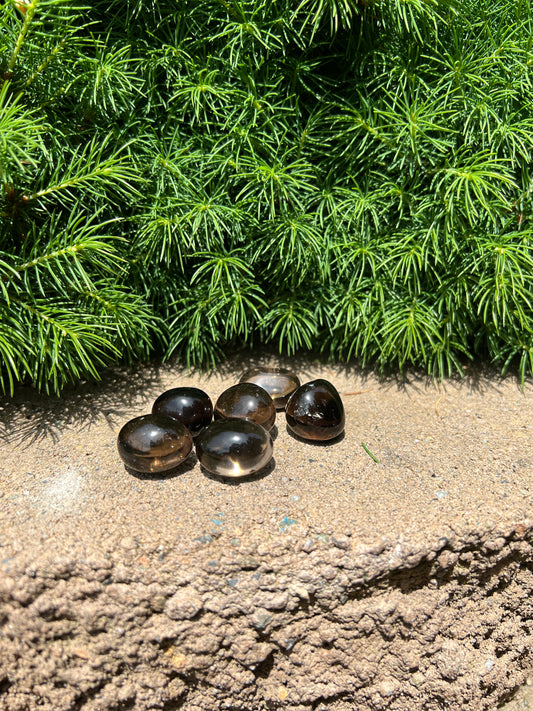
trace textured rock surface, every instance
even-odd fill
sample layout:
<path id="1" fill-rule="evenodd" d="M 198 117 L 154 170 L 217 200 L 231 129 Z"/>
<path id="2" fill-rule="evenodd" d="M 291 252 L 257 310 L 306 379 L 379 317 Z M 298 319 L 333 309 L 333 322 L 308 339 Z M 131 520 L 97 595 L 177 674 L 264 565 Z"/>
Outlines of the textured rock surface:
<path id="1" fill-rule="evenodd" d="M 503 711 L 531 711 L 533 708 L 533 677 L 528 677 L 525 684 L 514 694 L 512 699 L 508 702 L 499 707 Z"/>
<path id="2" fill-rule="evenodd" d="M 3 630 L 1 646 L 3 706 L 7 709 L 75 709 L 148 708 L 317 709 L 388 709 L 495 708 L 503 689 L 518 684 L 531 661 L 533 615 L 531 526 L 527 523 L 472 533 L 467 537 L 441 538 L 405 557 L 389 545 L 355 546 L 350 537 L 337 537 L 300 530 L 276 540 L 209 540 L 192 542 L 190 548 L 172 549 L 125 540 L 121 549 L 82 559 L 51 556 L 31 565 L 29 561 L 5 562 L 1 584 Z"/>
<path id="3" fill-rule="evenodd" d="M 304 445 L 278 426 L 274 470 L 237 483 L 226 483 L 202 473 L 194 459 L 170 477 L 133 477 L 125 471 L 115 451 L 115 433 L 161 391 L 187 381 L 216 396 L 240 374 L 222 371 L 213 379 L 189 379 L 169 368 L 129 374 L 131 391 L 117 402 L 116 373 L 101 386 L 90 386 L 59 401 L 19 392 L 13 402 L 3 401 L 2 417 L 4 474 L 0 486 L 0 709 L 8 711 L 107 711 L 129 709 L 266 711 L 274 708 L 295 711 L 439 711 L 443 709 L 492 710 L 529 677 L 533 666 L 533 521 L 530 517 L 532 391 L 520 392 L 514 383 L 476 380 L 448 384 L 445 390 L 418 381 L 404 388 L 340 371 L 326 374 L 339 389 L 347 407 L 346 437 L 335 445 Z M 380 462 L 374 462 L 360 446 L 362 439 Z M 325 370 L 307 365 L 315 378 Z"/>

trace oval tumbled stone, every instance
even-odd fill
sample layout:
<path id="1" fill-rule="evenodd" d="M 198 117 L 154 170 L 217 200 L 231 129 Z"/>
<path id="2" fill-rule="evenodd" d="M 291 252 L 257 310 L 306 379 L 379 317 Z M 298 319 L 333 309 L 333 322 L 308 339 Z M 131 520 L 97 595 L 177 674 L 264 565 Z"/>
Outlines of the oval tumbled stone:
<path id="1" fill-rule="evenodd" d="M 213 405 L 210 396 L 199 388 L 191 387 L 178 387 L 169 390 L 160 395 L 153 404 L 152 413 L 167 415 L 176 419 L 183 423 L 195 438 L 211 422 L 213 415 Z"/>
<path id="2" fill-rule="evenodd" d="M 276 410 L 273 400 L 265 389 L 253 383 L 240 383 L 225 390 L 216 401 L 214 411 L 215 420 L 234 418 L 252 421 L 270 430 L 274 424 L 276 415 Z"/>
<path id="3" fill-rule="evenodd" d="M 292 394 L 300 385 L 300 381 L 297 375 L 285 368 L 271 367 L 258 367 L 247 370 L 240 379 L 240 383 L 247 382 L 257 384 L 268 392 L 272 399 L 277 410 L 283 410 L 289 398 Z"/>
<path id="4" fill-rule="evenodd" d="M 150 414 L 132 419 L 123 426 L 118 435 L 117 445 L 119 454 L 125 465 L 136 471 L 146 473 L 158 473 L 167 471 L 175 467 L 185 460 L 191 451 L 193 446 L 192 436 L 187 428 L 179 421 L 166 415 Z"/>
<path id="5" fill-rule="evenodd" d="M 211 473 L 228 478 L 237 478 L 247 476 L 264 468 L 271 460 L 273 453 L 273 443 L 270 433 L 262 426 L 252 421 L 233 419 L 215 421 L 196 438 L 195 443 L 197 456 L 202 466 Z"/>
<path id="6" fill-rule="evenodd" d="M 322 379 L 317 379 L 301 385 L 293 394 L 286 405 L 286 420 L 290 431 L 302 438 L 317 441 L 325 441 L 336 438 L 343 432 L 345 424 L 345 416 L 343 403 L 337 390 L 329 381 Z"/>

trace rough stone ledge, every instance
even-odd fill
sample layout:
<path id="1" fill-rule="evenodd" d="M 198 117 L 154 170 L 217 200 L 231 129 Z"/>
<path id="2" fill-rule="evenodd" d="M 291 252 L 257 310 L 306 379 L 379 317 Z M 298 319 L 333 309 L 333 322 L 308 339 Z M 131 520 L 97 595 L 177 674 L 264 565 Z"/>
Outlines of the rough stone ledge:
<path id="1" fill-rule="evenodd" d="M 0 437 L 2 460 L 0 488 L 0 711 L 219 711 L 441 711 L 493 711 L 533 670 L 533 562 L 533 384 L 520 389 L 514 381 L 480 373 L 441 385 L 413 376 L 408 383 L 389 382 L 344 366 L 327 366 L 304 359 L 278 362 L 297 371 L 303 380 L 325 376 L 336 385 L 347 407 L 345 436 L 325 445 L 312 445 L 290 437 L 281 414 L 276 423 L 275 467 L 242 481 L 229 482 L 205 473 L 194 456 L 167 476 L 138 477 L 125 470 L 116 452 L 116 434 L 128 419 L 148 411 L 160 393 L 181 383 L 203 388 L 213 397 L 236 382 L 245 368 L 273 360 L 268 355 L 237 358 L 210 376 L 187 373 L 172 364 L 114 371 L 101 383 L 84 383 L 57 399 L 22 388 L 10 399 L 0 400 Z"/>
<path id="2" fill-rule="evenodd" d="M 408 540 L 382 541 L 374 545 L 353 544 L 352 537 L 295 526 L 290 532 L 269 540 L 253 534 L 238 539 L 205 535 L 173 548 L 124 537 L 120 549 L 87 551 L 86 557 L 43 557 L 36 563 L 24 553 L 2 562 L 0 582 L 0 709 L 7 711 L 106 711 L 130 709 L 266 711 L 272 709 L 347 711 L 468 709 L 472 711 L 492 709 L 524 680 L 533 658 L 533 522 L 525 519 L 456 536 L 451 530 L 422 546 L 411 546 Z"/>

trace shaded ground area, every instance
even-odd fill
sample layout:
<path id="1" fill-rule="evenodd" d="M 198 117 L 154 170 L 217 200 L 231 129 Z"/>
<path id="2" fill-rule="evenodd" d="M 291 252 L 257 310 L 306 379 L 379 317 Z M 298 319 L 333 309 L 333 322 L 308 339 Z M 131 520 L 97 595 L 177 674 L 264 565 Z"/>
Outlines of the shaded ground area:
<path id="1" fill-rule="evenodd" d="M 533 678 L 528 677 L 525 684 L 514 694 L 512 700 L 504 704 L 500 707 L 501 711 L 530 711 L 533 707 Z"/>
<path id="2" fill-rule="evenodd" d="M 477 372 L 442 386 L 414 376 L 406 383 L 382 381 L 358 371 L 301 359 L 282 361 L 268 355 L 238 356 L 208 377 L 169 365 L 110 372 L 101 384 L 84 384 L 60 398 L 41 396 L 23 388 L 0 404 L 3 473 L 0 484 L 0 624 L 0 709 L 185 709 L 189 711 L 271 709 L 347 711 L 354 709 L 493 709 L 525 681 L 532 667 L 533 572 L 532 470 L 533 388 Z M 116 453 L 116 435 L 127 419 L 150 411 L 153 400 L 166 389 L 187 384 L 204 388 L 214 399 L 248 367 L 265 362 L 292 367 L 303 380 L 327 377 L 341 392 L 347 413 L 346 436 L 326 446 L 306 443 L 288 434 L 283 415 L 278 415 L 273 467 L 247 479 L 230 483 L 202 471 L 194 456 L 168 476 L 135 476 L 125 470 Z"/>

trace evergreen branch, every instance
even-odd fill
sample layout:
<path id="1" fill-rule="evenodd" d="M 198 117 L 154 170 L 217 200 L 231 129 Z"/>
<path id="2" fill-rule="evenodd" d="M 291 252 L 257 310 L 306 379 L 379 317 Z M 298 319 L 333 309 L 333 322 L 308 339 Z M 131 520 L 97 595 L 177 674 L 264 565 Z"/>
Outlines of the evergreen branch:
<path id="1" fill-rule="evenodd" d="M 12 298 L 22 299 L 24 294 L 33 296 L 37 290 L 44 299 L 54 293 L 70 293 L 74 290 L 92 289 L 96 277 L 107 273 L 108 277 L 116 278 L 124 269 L 124 258 L 116 252 L 117 238 L 101 233 L 107 225 L 117 220 L 112 220 L 102 223 L 96 222 L 97 214 L 88 220 L 82 212 L 78 215 L 72 215 L 65 229 L 57 231 L 57 221 L 52 220 L 48 227 L 53 235 L 53 239 L 43 240 L 45 226 L 41 226 L 41 235 L 28 238 L 28 246 L 19 257 L 12 261 L 9 272 L 4 276 L 2 286 L 7 303 Z"/>
<path id="2" fill-rule="evenodd" d="M 304 18 L 300 28 L 300 33 L 304 32 L 309 24 L 311 28 L 310 40 L 312 40 L 318 31 L 325 17 L 329 20 L 331 34 L 335 34 L 340 28 L 349 29 L 352 25 L 353 17 L 359 14 L 360 10 L 360 4 L 358 0 L 302 0 L 294 11 L 290 21 L 294 22 L 300 15 Z"/>
<path id="3" fill-rule="evenodd" d="M 238 248 L 229 253 L 198 252 L 193 256 L 206 258 L 195 271 L 191 278 L 191 284 L 194 284 L 203 278 L 203 274 L 210 274 L 210 291 L 215 293 L 218 289 L 223 295 L 229 293 L 234 294 L 238 290 L 241 280 L 244 278 L 253 276 L 253 271 L 241 255 L 244 252 Z"/>
<path id="4" fill-rule="evenodd" d="M 21 354 L 27 346 L 26 340 L 20 330 L 20 324 L 13 317 L 13 313 L 8 303 L 8 309 L 3 308 L 0 303 L 0 390 L 13 396 L 15 384 L 21 377 L 21 370 L 27 369 L 27 362 Z"/>
<path id="5" fill-rule="evenodd" d="M 427 366 L 432 351 L 442 342 L 442 336 L 439 317 L 427 295 L 421 295 L 417 297 L 398 297 L 390 299 L 385 303 L 383 313 L 383 324 L 378 335 L 382 340 L 382 350 L 379 360 L 381 364 L 396 360 L 400 369 L 408 362 Z"/>
<path id="6" fill-rule="evenodd" d="M 270 305 L 270 310 L 265 316 L 261 324 L 261 328 L 267 342 L 274 339 L 278 341 L 280 353 L 285 349 L 290 356 L 303 346 L 311 350 L 318 332 L 315 310 L 291 297 L 287 299 L 280 299 Z"/>
<path id="7" fill-rule="evenodd" d="M 111 141 L 109 134 L 103 139 L 93 138 L 90 143 L 80 149 L 75 150 L 67 164 L 60 162 L 53 172 L 47 177 L 46 186 L 25 196 L 27 201 L 41 200 L 52 196 L 66 205 L 77 200 L 77 191 L 84 189 L 99 193 L 102 190 L 107 197 L 114 193 L 116 196 L 129 197 L 140 194 L 133 184 L 138 181 L 138 177 L 128 157 L 125 153 L 127 146 L 118 147 L 108 158 L 104 155 Z M 42 176 L 40 182 L 45 182 Z"/>
<path id="8" fill-rule="evenodd" d="M 99 369 L 108 363 L 110 358 L 117 358 L 121 353 L 109 336 L 110 326 L 101 322 L 95 323 L 91 314 L 81 312 L 67 302 L 59 301 L 53 302 L 48 299 L 29 302 L 21 300 L 17 305 L 31 317 L 28 326 L 31 330 L 32 340 L 37 351 L 31 370 L 31 375 L 37 386 L 49 392 L 51 386 L 56 393 L 67 381 L 87 376 L 98 377 Z"/>
<path id="9" fill-rule="evenodd" d="M 71 35 L 65 35 L 55 46 L 44 59 L 30 75 L 24 84 L 24 88 L 28 88 L 35 80 L 39 75 L 43 73 L 46 69 L 56 57 L 64 48 L 67 41 Z"/>
<path id="10" fill-rule="evenodd" d="M 334 358 L 354 358 L 380 368 L 421 366 L 438 377 L 460 370 L 464 357 L 487 357 L 523 377 L 533 374 L 533 291 L 529 277 L 532 271 L 533 192 L 530 167 L 533 151 L 532 10 L 529 3 L 431 0 L 299 0 L 295 3 L 260 0 L 201 0 L 179 4 L 168 0 L 97 0 L 83 10 L 72 0 L 11 0 L 0 12 L 0 65 L 5 78 L 0 89 L 0 341 L 2 388 L 28 377 L 39 387 L 55 388 L 122 358 L 175 353 L 190 363 L 215 362 L 226 347 L 272 339 L 282 351 L 325 350 Z"/>
<path id="11" fill-rule="evenodd" d="M 12 73 L 13 71 L 18 57 L 31 24 L 40 0 L 30 0 L 28 3 L 24 2 L 20 5 L 23 9 L 23 21 L 13 50 L 7 66 L 7 70 L 8 74 Z"/>
<path id="12" fill-rule="evenodd" d="M 303 282 L 310 270 L 320 271 L 325 279 L 329 274 L 328 251 L 312 215 L 294 215 L 290 217 L 273 220 L 267 236 L 262 240 L 253 260 L 263 259 L 268 266 L 269 271 L 279 279 L 289 279 L 295 287 Z"/>
<path id="13" fill-rule="evenodd" d="M 30 167 L 37 167 L 37 161 L 34 155 L 38 149 L 43 149 L 42 134 L 46 132 L 47 128 L 42 120 L 36 119 L 36 110 L 27 110 L 21 106 L 21 95 L 13 98 L 10 93 L 11 88 L 10 83 L 5 81 L 0 89 L 0 186 L 5 187 L 13 181 L 17 172 L 26 172 Z"/>

